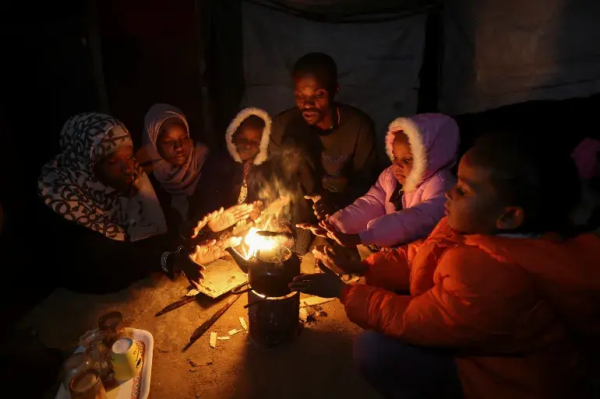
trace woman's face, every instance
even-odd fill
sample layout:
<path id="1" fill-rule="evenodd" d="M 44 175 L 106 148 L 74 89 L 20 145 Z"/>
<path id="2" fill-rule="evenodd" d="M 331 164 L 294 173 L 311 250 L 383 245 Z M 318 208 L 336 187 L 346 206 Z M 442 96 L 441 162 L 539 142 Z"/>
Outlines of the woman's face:
<path id="1" fill-rule="evenodd" d="M 174 166 L 181 166 L 185 164 L 191 152 L 192 148 L 191 140 L 187 133 L 185 127 L 179 124 L 175 124 L 164 129 L 159 135 L 157 143 L 157 149 L 162 158 Z"/>
<path id="2" fill-rule="evenodd" d="M 122 146 L 113 153 L 101 159 L 94 167 L 94 172 L 98 180 L 104 184 L 120 192 L 127 192 L 132 189 L 135 179 L 135 168 L 136 160 L 135 160 L 132 146 Z"/>
<path id="3" fill-rule="evenodd" d="M 262 129 L 258 129 L 253 127 L 248 127 L 240 126 L 240 129 L 234 134 L 233 141 L 240 157 L 243 162 L 245 162 L 254 158 L 258 155 L 263 132 Z"/>
<path id="4" fill-rule="evenodd" d="M 397 132 L 392 146 L 393 160 L 393 174 L 400 184 L 404 185 L 407 177 L 411 173 L 413 166 L 413 158 L 408 138 L 403 132 Z"/>

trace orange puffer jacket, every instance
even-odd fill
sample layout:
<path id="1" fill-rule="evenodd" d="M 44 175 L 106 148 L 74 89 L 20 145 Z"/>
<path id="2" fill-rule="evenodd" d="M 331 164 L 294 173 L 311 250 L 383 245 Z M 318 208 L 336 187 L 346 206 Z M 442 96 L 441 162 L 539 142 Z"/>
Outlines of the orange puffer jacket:
<path id="1" fill-rule="evenodd" d="M 470 235 L 462 236 L 451 230 L 444 218 L 425 241 L 373 255 L 364 262 L 370 267 L 366 274 L 367 285 L 349 285 L 344 289 L 341 299 L 351 320 L 362 327 L 397 337 L 410 344 L 453 349 L 465 395 L 469 399 L 512 399 L 587 398 L 585 372 L 590 370 L 590 354 L 598 351 L 600 332 L 600 238 L 589 233 L 565 241 L 552 234 L 539 238 L 514 238 L 498 236 Z M 397 295 L 389 290 L 403 290 L 410 288 L 411 296 Z"/>

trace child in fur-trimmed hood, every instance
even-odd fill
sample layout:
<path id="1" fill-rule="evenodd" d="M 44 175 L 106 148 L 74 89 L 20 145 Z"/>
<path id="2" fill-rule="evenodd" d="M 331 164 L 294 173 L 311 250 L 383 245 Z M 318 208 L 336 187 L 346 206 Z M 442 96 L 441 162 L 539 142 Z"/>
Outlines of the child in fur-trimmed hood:
<path id="1" fill-rule="evenodd" d="M 269 173 L 270 166 L 267 160 L 271 128 L 271 119 L 266 111 L 256 108 L 245 108 L 238 113 L 227 128 L 225 136 L 227 151 L 209 156 L 204 173 L 200 182 L 201 188 L 199 192 L 201 197 L 196 200 L 202 203 L 199 207 L 199 214 L 205 214 L 216 210 L 222 207 L 227 208 L 237 204 L 250 203 L 258 200 L 258 193 Z"/>
<path id="2" fill-rule="evenodd" d="M 324 225 L 329 229 L 328 235 L 339 244 L 350 247 L 360 244 L 387 247 L 403 244 L 427 236 L 444 215 L 445 192 L 453 186 L 456 180 L 450 169 L 456 164 L 459 142 L 459 129 L 453 118 L 442 114 L 421 114 L 410 117 L 398 118 L 391 123 L 386 138 L 386 151 L 392 162 L 391 166 L 384 170 L 369 191 L 352 204 L 328 217 L 318 213 L 322 210 L 318 200 L 314 207 L 318 217 L 328 220 Z"/>

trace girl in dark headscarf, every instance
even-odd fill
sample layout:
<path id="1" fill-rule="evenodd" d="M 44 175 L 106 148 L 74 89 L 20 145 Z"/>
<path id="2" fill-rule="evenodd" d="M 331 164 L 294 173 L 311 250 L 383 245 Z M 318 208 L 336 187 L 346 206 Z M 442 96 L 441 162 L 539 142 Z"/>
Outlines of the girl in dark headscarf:
<path id="1" fill-rule="evenodd" d="M 145 129 L 143 137 L 143 148 L 138 154 L 143 165 L 148 167 L 147 171 L 153 178 L 155 187 L 160 195 L 164 192 L 168 198 L 168 207 L 175 212 L 167 212 L 167 219 L 170 225 L 178 225 L 182 221 L 187 221 L 195 209 L 190 209 L 190 198 L 196 191 L 204 163 L 209 151 L 205 145 L 199 142 L 193 143 L 190 136 L 188 123 L 182 112 L 176 107 L 166 104 L 154 104 L 145 116 Z"/>

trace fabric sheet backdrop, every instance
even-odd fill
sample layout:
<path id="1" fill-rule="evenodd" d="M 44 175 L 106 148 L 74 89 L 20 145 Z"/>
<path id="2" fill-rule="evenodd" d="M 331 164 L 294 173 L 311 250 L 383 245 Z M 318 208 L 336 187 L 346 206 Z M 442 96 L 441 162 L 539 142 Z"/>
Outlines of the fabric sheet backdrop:
<path id="1" fill-rule="evenodd" d="M 378 136 L 378 151 L 382 158 L 384 153 L 384 136 L 388 125 L 396 116 L 413 114 L 416 110 L 419 71 L 421 66 L 424 41 L 425 15 L 421 14 L 383 22 L 336 24 L 311 21 L 244 1 L 242 6 L 244 63 L 246 90 L 242 106 L 254 106 L 263 108 L 273 115 L 294 106 L 292 81 L 290 75 L 294 62 L 305 53 L 319 51 L 331 55 L 337 63 L 341 89 L 337 100 L 359 108 L 370 115 L 375 122 Z"/>
<path id="2" fill-rule="evenodd" d="M 535 100 L 562 99 L 590 96 L 600 91 L 600 0 L 510 0 L 503 2 L 492 0 L 446 0 L 443 7 L 443 36 L 439 91 L 439 110 L 452 115 L 479 112 L 507 105 Z M 338 64 L 341 89 L 338 100 L 360 107 L 375 120 L 379 140 L 378 153 L 383 154 L 383 137 L 388 123 L 397 116 L 415 113 L 417 104 L 418 74 L 422 63 L 426 14 L 411 15 L 410 7 L 404 8 L 408 16 L 394 18 L 394 13 L 387 14 L 391 19 L 368 23 L 345 23 L 317 22 L 248 1 L 242 1 L 243 60 L 246 89 L 241 106 L 253 105 L 264 108 L 273 115 L 293 105 L 290 72 L 294 61 L 303 54 L 312 51 L 321 51 L 331 54 Z M 316 7 L 308 8 L 314 12 L 322 11 L 324 19 L 327 13 Z"/>
<path id="3" fill-rule="evenodd" d="M 446 0 L 444 8 L 444 60 L 442 64 L 442 80 L 440 92 L 440 110 L 454 114 L 477 112 L 506 105 L 534 100 L 554 100 L 588 96 L 600 92 L 600 0 L 510 0 L 506 1 L 486 0 Z"/>

